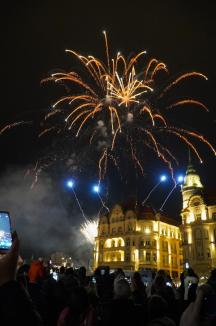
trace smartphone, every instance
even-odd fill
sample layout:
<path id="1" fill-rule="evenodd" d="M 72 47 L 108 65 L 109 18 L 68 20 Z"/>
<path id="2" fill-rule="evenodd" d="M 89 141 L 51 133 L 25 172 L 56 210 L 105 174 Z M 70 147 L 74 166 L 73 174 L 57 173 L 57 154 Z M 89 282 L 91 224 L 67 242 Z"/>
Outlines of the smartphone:
<path id="1" fill-rule="evenodd" d="M 10 248 L 12 244 L 12 236 L 11 225 L 11 221 L 9 213 L 4 211 L 0 211 L 0 253 L 6 253 Z"/>
<path id="2" fill-rule="evenodd" d="M 188 269 L 189 267 L 189 263 L 187 261 L 185 264 L 185 268 Z"/>
<path id="3" fill-rule="evenodd" d="M 92 277 L 92 283 L 96 284 L 96 278 L 94 277 Z"/>
<path id="4" fill-rule="evenodd" d="M 166 282 L 166 285 L 170 287 L 172 287 L 172 284 L 170 282 Z"/>
<path id="5" fill-rule="evenodd" d="M 105 275 L 105 269 L 101 269 L 101 275 Z"/>
<path id="6" fill-rule="evenodd" d="M 57 282 L 58 280 L 58 273 L 57 272 L 53 272 L 52 277 L 53 275 L 53 280 L 54 278 Z"/>

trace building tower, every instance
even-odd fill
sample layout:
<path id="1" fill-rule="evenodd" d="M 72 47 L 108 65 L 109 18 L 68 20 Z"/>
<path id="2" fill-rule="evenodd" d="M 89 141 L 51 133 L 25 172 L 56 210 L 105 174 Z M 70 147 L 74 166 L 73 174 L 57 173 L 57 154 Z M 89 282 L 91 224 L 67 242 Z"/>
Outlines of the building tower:
<path id="1" fill-rule="evenodd" d="M 183 205 L 183 209 L 187 208 L 188 206 L 189 201 L 192 195 L 199 194 L 201 195 L 203 190 L 203 186 L 200 180 L 200 178 L 193 166 L 191 162 L 191 155 L 189 151 L 189 163 L 187 168 L 186 175 L 184 181 L 184 183 L 182 189 Z"/>
<path id="2" fill-rule="evenodd" d="M 189 163 L 187 169 L 186 174 L 182 188 L 183 207 L 181 212 L 182 220 L 182 226 L 181 226 L 183 245 L 183 251 L 184 263 L 188 262 L 191 267 L 201 276 L 207 276 L 212 268 L 216 268 L 216 252 L 215 248 L 216 238 L 216 196 L 210 196 L 204 192 L 204 188 L 196 171 L 191 162 L 191 158 L 189 156 Z"/>

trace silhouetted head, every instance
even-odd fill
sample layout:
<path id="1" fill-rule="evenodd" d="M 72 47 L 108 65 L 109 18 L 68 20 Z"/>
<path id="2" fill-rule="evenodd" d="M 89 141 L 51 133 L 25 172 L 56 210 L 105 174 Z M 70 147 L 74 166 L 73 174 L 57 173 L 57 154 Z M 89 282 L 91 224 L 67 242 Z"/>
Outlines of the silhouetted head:
<path id="1" fill-rule="evenodd" d="M 167 303 L 161 296 L 157 295 L 152 295 L 148 300 L 147 308 L 149 317 L 150 320 L 156 318 L 160 318 L 165 316 L 168 309 L 168 305 Z"/>
<path id="2" fill-rule="evenodd" d="M 115 283 L 114 284 L 114 295 L 115 299 L 126 299 L 130 297 L 131 293 L 130 286 L 128 282 L 124 279 L 120 279 Z"/>
<path id="3" fill-rule="evenodd" d="M 81 277 L 86 277 L 86 268 L 83 266 L 79 268 L 78 272 L 78 276 Z"/>
<path id="4" fill-rule="evenodd" d="M 64 266 L 61 266 L 59 270 L 60 275 L 61 274 L 64 274 L 66 269 L 65 268 Z"/>

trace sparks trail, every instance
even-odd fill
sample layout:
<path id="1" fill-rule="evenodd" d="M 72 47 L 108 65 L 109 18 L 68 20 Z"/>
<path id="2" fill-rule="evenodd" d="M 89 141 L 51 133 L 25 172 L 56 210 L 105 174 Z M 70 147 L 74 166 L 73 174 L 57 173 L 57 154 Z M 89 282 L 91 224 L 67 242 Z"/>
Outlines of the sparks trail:
<path id="1" fill-rule="evenodd" d="M 130 157 L 136 169 L 139 168 L 142 175 L 145 157 L 143 153 L 146 148 L 150 148 L 167 165 L 173 177 L 173 164 L 177 163 L 174 149 L 167 146 L 160 135 L 165 134 L 170 137 L 176 137 L 193 150 L 198 158 L 202 161 L 198 149 L 191 138 L 195 138 L 205 144 L 215 155 L 215 149 L 205 138 L 196 132 L 179 128 L 168 121 L 167 113 L 170 109 L 174 110 L 181 106 L 194 106 L 208 111 L 206 105 L 196 99 L 186 98 L 167 105 L 166 100 L 169 91 L 189 78 L 208 79 L 204 74 L 194 71 L 185 73 L 170 82 L 170 76 L 164 87 L 157 77 L 160 72 L 166 78 L 168 71 L 166 64 L 154 58 L 147 62 L 146 51 L 142 51 L 128 59 L 122 54 L 118 52 L 115 56 L 111 57 L 107 35 L 104 31 L 106 64 L 92 55 L 84 56 L 72 50 L 66 50 L 66 53 L 76 58 L 83 68 L 83 74 L 75 71 L 55 73 L 41 82 L 53 81 L 57 84 L 75 87 L 77 94 L 72 92 L 58 99 L 53 105 L 53 110 L 45 116 L 45 122 L 51 124 L 43 129 L 40 136 L 53 130 L 52 116 L 63 113 L 64 119 L 63 129 L 69 131 L 73 138 L 84 138 L 86 133 L 90 131 L 88 139 L 90 145 L 95 146 L 96 140 L 100 138 L 97 126 L 98 121 L 102 121 L 106 129 L 106 136 L 102 137 L 106 144 L 102 149 L 100 156 L 97 160 L 99 173 L 99 184 L 105 176 L 109 159 L 115 161 L 115 157 L 122 157 L 121 153 L 127 152 L 130 147 Z"/>
<path id="2" fill-rule="evenodd" d="M 18 126 L 24 125 L 28 125 L 32 123 L 31 121 L 20 121 L 16 122 L 13 123 L 9 124 L 8 124 L 1 129 L 0 130 L 0 135 L 1 135 L 7 131 Z"/>

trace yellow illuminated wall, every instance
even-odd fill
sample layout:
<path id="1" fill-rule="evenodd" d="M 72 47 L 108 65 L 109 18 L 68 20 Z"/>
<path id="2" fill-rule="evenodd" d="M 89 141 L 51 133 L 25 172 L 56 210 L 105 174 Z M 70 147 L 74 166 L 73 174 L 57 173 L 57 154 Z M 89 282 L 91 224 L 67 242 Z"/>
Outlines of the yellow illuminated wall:
<path id="1" fill-rule="evenodd" d="M 98 248 L 98 260 L 95 260 L 95 267 L 102 265 L 108 265 L 112 268 L 122 268 L 126 270 L 139 270 L 143 268 L 148 268 L 156 270 L 163 268 L 174 277 L 178 276 L 182 270 L 182 261 L 183 261 L 181 245 L 181 236 L 179 227 L 175 225 L 162 214 L 155 214 L 152 210 L 144 211 L 140 216 L 132 210 L 124 211 L 120 205 L 115 205 L 108 216 L 102 216 L 99 221 L 97 242 Z"/>
<path id="2" fill-rule="evenodd" d="M 182 189 L 183 206 L 181 214 L 182 218 L 182 224 L 181 228 L 183 244 L 183 249 L 184 263 L 188 262 L 191 267 L 200 275 L 200 277 L 209 275 L 211 269 L 216 268 L 216 252 L 215 248 L 216 242 L 216 194 L 213 196 L 206 193 L 198 175 L 192 165 L 190 164 L 187 170 L 186 175 Z"/>

